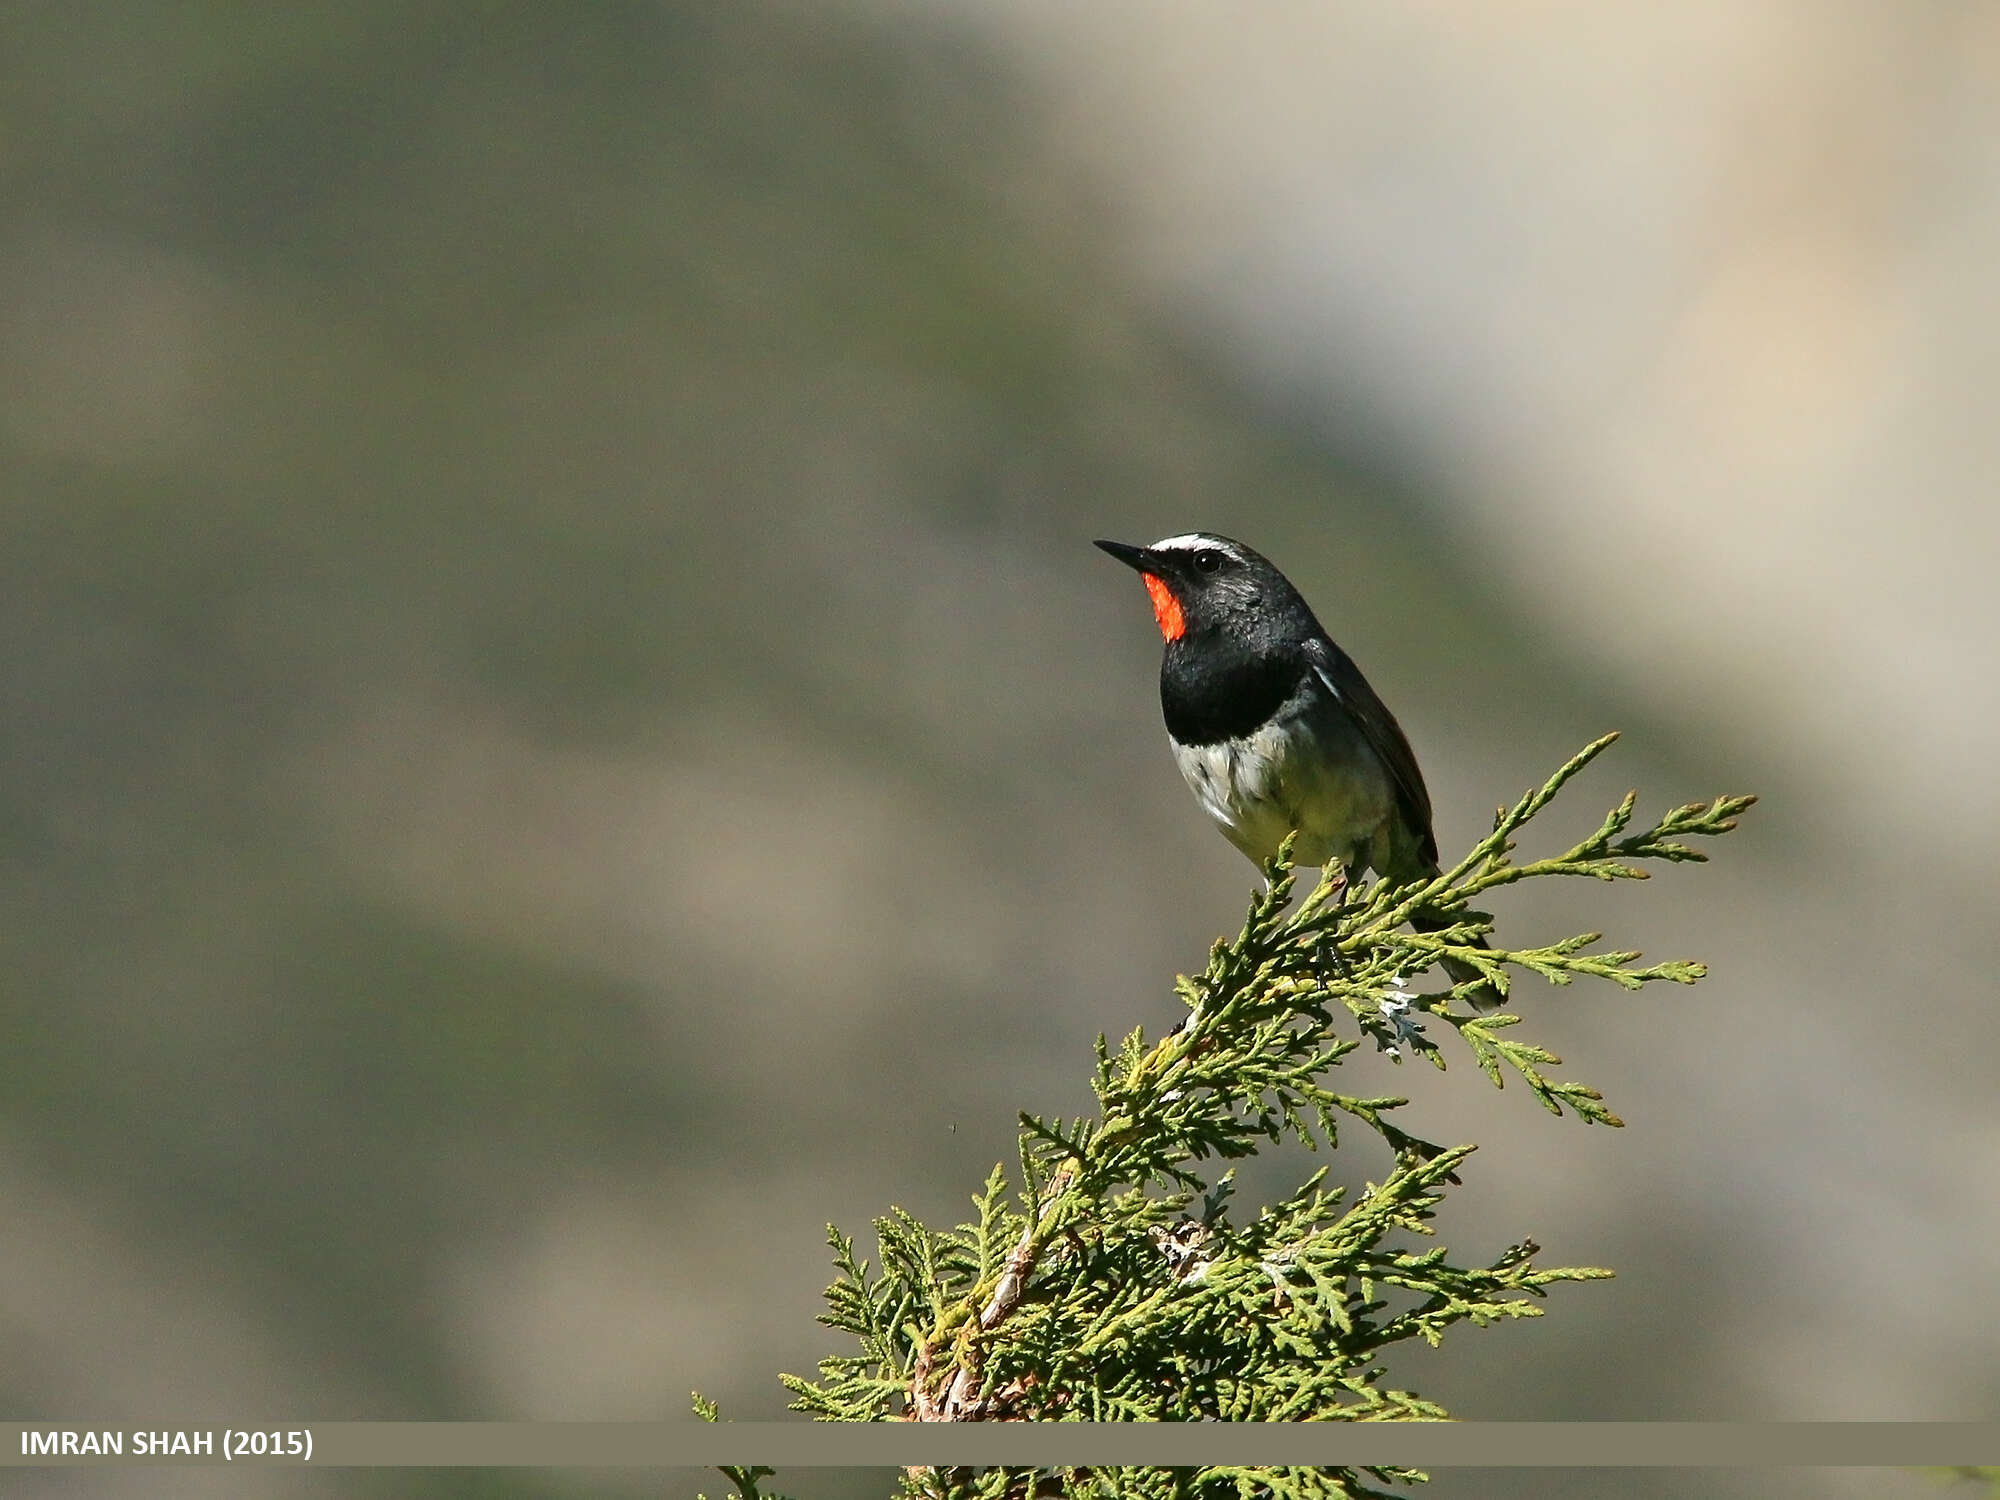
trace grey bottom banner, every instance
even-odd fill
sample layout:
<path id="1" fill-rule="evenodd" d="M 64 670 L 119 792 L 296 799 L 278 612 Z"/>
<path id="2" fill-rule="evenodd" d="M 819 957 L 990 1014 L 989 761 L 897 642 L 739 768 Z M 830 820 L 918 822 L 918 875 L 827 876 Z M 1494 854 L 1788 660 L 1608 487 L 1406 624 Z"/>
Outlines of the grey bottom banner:
<path id="1" fill-rule="evenodd" d="M 1480 1467 L 1970 1466 L 2000 1464 L 2000 1423 L 1790 1423 L 1596 1422 L 1303 1424 L 915 1424 L 843 1425 L 788 1422 L 532 1423 L 289 1422 L 242 1428 L 181 1423 L 140 1427 L 48 1422 L 0 1423 L 0 1465 L 288 1464 L 320 1467 L 407 1466 L 515 1467 L 871 1466 L 1198 1467 L 1213 1465 Z"/>

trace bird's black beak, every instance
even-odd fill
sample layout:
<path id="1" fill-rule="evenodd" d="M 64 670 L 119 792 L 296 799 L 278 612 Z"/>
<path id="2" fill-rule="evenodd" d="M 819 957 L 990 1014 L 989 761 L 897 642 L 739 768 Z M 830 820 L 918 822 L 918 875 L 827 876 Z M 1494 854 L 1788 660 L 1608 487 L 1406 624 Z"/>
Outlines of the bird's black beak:
<path id="1" fill-rule="evenodd" d="M 1099 539 L 1093 544 L 1113 557 L 1142 573 L 1150 573 L 1158 576 L 1162 571 L 1158 555 L 1146 547 Z"/>

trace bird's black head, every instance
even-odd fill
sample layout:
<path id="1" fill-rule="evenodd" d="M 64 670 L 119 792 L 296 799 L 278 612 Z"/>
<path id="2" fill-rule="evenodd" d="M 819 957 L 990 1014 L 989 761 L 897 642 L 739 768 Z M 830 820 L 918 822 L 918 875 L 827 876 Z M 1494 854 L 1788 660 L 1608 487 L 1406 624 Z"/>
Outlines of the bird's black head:
<path id="1" fill-rule="evenodd" d="M 1157 622 L 1167 645 L 1221 640 L 1255 656 L 1293 645 L 1319 632 L 1319 625 L 1297 591 L 1273 564 L 1245 544 L 1218 535 L 1196 532 L 1166 538 L 1147 547 L 1100 540 L 1095 545 L 1140 572 L 1152 601 Z"/>

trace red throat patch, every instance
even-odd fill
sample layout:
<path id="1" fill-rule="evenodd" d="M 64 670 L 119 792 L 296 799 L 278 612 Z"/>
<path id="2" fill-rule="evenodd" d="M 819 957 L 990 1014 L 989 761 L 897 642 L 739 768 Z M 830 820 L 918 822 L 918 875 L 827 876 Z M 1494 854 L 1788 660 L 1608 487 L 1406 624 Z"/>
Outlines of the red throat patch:
<path id="1" fill-rule="evenodd" d="M 1170 642 L 1178 639 L 1185 633 L 1185 621 L 1181 604 L 1167 584 L 1158 576 L 1148 573 L 1142 575 L 1143 582 L 1150 597 L 1158 626 L 1164 639 Z"/>

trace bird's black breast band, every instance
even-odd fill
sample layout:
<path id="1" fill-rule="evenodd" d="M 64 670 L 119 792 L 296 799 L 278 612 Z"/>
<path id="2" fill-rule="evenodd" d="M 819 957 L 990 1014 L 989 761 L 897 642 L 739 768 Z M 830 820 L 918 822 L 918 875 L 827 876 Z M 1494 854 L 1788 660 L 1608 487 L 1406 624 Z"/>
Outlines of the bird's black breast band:
<path id="1" fill-rule="evenodd" d="M 1161 699 L 1166 726 L 1174 741 L 1185 746 L 1201 746 L 1250 735 L 1265 725 L 1279 707 L 1297 691 L 1307 667 L 1297 657 L 1281 653 L 1258 655 L 1233 650 L 1226 644 L 1211 642 L 1200 652 L 1178 650 L 1184 643 L 1177 641 L 1169 645 L 1161 670 Z"/>

